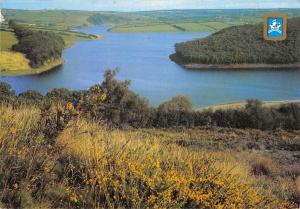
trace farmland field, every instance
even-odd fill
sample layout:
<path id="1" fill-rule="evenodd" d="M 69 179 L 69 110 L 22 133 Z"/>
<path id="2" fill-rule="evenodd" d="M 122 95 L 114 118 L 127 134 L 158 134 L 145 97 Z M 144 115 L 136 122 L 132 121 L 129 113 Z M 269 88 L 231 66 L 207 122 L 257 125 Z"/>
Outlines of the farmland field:
<path id="1" fill-rule="evenodd" d="M 1 31 L 0 29 L 0 51 L 7 51 L 11 49 L 12 45 L 16 44 L 17 42 L 17 40 L 13 32 L 9 31 Z"/>
<path id="2" fill-rule="evenodd" d="M 195 21 L 197 22 L 177 22 L 171 23 L 173 22 L 167 23 L 168 22 L 152 23 L 139 24 L 119 25 L 115 26 L 109 31 L 114 32 L 197 32 L 201 31 L 210 32 L 215 32 L 224 28 L 229 27 L 235 25 L 241 25 L 249 23 L 246 21 L 239 21 L 217 22 L 213 21 L 209 22 L 201 22 Z"/>
<path id="3" fill-rule="evenodd" d="M 264 13 L 276 11 L 287 13 L 288 17 L 293 17 L 299 15 L 299 9 L 286 9 L 274 10 L 270 9 L 260 10 L 251 10 L 244 9 L 240 10 L 170 10 L 138 12 L 102 12 L 80 11 L 52 10 L 4 10 L 5 16 L 9 19 L 15 19 L 22 23 L 40 27 L 53 28 L 63 30 L 69 30 L 78 27 L 87 27 L 93 25 L 110 25 L 115 27 L 110 31 L 115 32 L 158 32 L 203 31 L 207 32 L 212 31 L 216 31 L 228 26 L 259 22 L 262 20 Z"/>

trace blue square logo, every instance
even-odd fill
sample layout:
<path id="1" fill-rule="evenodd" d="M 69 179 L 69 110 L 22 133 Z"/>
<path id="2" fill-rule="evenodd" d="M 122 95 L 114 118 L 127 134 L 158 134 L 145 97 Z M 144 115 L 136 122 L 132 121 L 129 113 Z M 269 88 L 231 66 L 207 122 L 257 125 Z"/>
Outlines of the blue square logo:
<path id="1" fill-rule="evenodd" d="M 269 17 L 268 20 L 268 36 L 270 37 L 279 38 L 277 37 L 282 37 L 283 35 L 283 26 L 284 22 L 282 17 L 277 17 L 279 18 L 273 17 Z"/>
<path id="2" fill-rule="evenodd" d="M 268 13 L 270 14 L 265 14 L 264 23 L 264 38 L 265 40 L 276 41 L 282 41 L 286 39 L 287 37 L 287 19 L 285 14 L 283 13 Z"/>

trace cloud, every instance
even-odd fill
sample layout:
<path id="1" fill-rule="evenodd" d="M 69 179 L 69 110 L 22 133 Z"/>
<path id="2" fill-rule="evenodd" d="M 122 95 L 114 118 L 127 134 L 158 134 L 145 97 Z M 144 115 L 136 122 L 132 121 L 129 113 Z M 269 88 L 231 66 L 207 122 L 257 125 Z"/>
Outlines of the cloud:
<path id="1" fill-rule="evenodd" d="M 32 9 L 75 9 L 98 10 L 119 10 L 123 11 L 142 10 L 151 10 L 174 9 L 203 9 L 214 8 L 218 9 L 227 8 L 300 8 L 300 0 L 253 0 L 249 1 L 239 0 L 4 0 L 3 7 L 7 8 Z"/>

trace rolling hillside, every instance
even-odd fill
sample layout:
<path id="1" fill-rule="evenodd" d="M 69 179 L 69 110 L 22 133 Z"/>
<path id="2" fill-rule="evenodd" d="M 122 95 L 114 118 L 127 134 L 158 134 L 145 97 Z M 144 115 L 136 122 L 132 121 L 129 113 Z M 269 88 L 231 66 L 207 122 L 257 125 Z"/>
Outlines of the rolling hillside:
<path id="1" fill-rule="evenodd" d="M 15 19 L 19 22 L 32 25 L 33 24 L 40 27 L 47 27 L 66 30 L 76 27 L 86 27 L 92 25 L 112 25 L 113 27 L 112 32 L 160 32 L 158 31 L 168 32 L 197 31 L 214 32 L 227 27 L 249 23 L 256 23 L 261 21 L 264 13 L 271 12 L 284 12 L 290 17 L 299 16 L 299 9 L 266 9 L 262 10 L 258 9 L 230 10 L 172 10 L 152 11 L 130 12 L 78 11 L 54 10 L 3 10 L 6 19 Z"/>

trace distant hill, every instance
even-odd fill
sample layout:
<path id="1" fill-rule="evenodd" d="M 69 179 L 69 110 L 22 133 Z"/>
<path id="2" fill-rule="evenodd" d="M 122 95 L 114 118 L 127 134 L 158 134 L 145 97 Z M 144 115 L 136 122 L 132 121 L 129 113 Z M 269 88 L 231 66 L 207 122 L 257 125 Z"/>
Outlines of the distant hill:
<path id="1" fill-rule="evenodd" d="M 283 41 L 267 41 L 263 39 L 263 23 L 252 25 L 235 26 L 228 28 L 226 28 L 207 37 L 206 38 L 194 40 L 182 43 L 176 44 L 176 53 L 170 56 L 172 60 L 180 64 L 225 64 L 223 65 L 232 64 L 243 64 L 247 63 L 252 64 L 288 64 L 300 62 L 300 17 L 295 18 L 288 19 L 287 39 Z"/>
<path id="2" fill-rule="evenodd" d="M 276 12 L 281 12 L 287 14 L 288 17 L 292 17 L 299 16 L 300 9 L 296 8 L 296 9 L 287 8 L 289 9 L 194 9 L 172 10 L 145 11 L 137 12 L 135 13 L 140 15 L 154 18 L 160 21 L 166 21 L 170 22 L 175 21 L 210 21 L 215 20 L 222 21 L 226 21 L 231 20 L 229 21 L 246 20 L 252 19 L 260 20 L 265 13 Z"/>
<path id="3" fill-rule="evenodd" d="M 69 29 L 77 27 L 86 27 L 92 25 L 102 25 L 123 26 L 120 28 L 116 28 L 115 31 L 147 31 L 157 31 L 156 25 L 161 23 L 164 27 L 163 31 L 216 31 L 222 28 L 234 25 L 238 25 L 246 23 L 255 23 L 260 21 L 264 13 L 275 12 L 284 12 L 289 18 L 294 17 L 299 15 L 300 9 L 228 9 L 222 10 L 218 9 L 198 9 L 176 10 L 143 11 L 135 12 L 122 12 L 100 11 L 84 11 L 62 10 L 26 10 L 4 9 L 2 10 L 6 20 L 14 19 L 20 23 L 35 25 L 41 27 L 49 27 L 58 29 Z M 221 25 L 220 23 L 225 23 Z"/>

